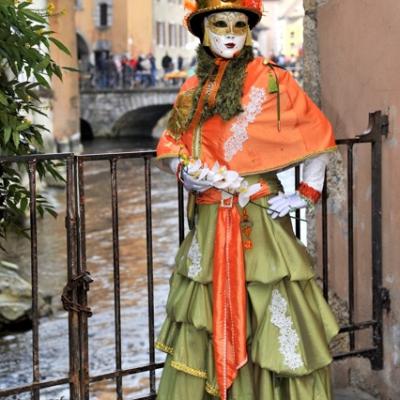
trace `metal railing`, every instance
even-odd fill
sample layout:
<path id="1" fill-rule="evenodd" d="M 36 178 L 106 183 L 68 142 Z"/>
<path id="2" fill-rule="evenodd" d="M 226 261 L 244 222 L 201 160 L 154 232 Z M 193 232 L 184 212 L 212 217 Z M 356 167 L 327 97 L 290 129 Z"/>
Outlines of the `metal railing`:
<path id="1" fill-rule="evenodd" d="M 156 384 L 155 371 L 165 364 L 155 362 L 153 261 L 151 178 L 151 160 L 155 155 L 155 151 L 137 151 L 133 152 L 84 155 L 64 154 L 37 155 L 17 157 L 1 157 L 0 163 L 23 162 L 28 164 L 30 196 L 30 224 L 32 299 L 32 383 L 16 387 L 0 390 L 0 398 L 30 392 L 32 400 L 40 399 L 40 390 L 69 384 L 70 398 L 74 400 L 88 400 L 90 393 L 89 387 L 91 383 L 113 379 L 116 383 L 117 400 L 123 399 L 123 377 L 145 372 L 149 373 L 149 395 L 135 399 L 138 400 L 156 399 Z M 382 323 L 383 313 L 389 306 L 389 293 L 382 285 L 381 173 L 382 159 L 382 135 L 387 132 L 387 118 L 379 112 L 370 115 L 370 127 L 367 133 L 354 139 L 338 140 L 338 144 L 347 146 L 348 162 L 348 219 L 349 233 L 348 244 L 349 324 L 341 327 L 341 332 L 350 332 L 350 348 L 348 352 L 334 355 L 335 360 L 355 356 L 369 357 L 374 369 L 383 369 L 383 338 Z M 56 380 L 42 380 L 40 372 L 39 338 L 38 283 L 36 196 L 36 171 L 37 163 L 46 160 L 65 161 L 66 171 L 66 220 L 68 281 L 62 294 L 63 306 L 68 310 L 69 368 L 69 375 Z M 148 327 L 149 357 L 149 364 L 127 369 L 122 369 L 120 281 L 119 227 L 118 211 L 119 207 L 117 169 L 118 162 L 124 159 L 142 159 L 144 164 L 146 226 Z M 86 256 L 86 206 L 84 173 L 86 164 L 101 160 L 110 163 L 113 256 L 114 327 L 115 345 L 115 371 L 94 375 L 89 374 L 89 348 L 88 319 L 92 313 L 88 305 L 87 293 L 92 279 L 87 269 Z M 372 147 L 372 254 L 373 282 L 372 287 L 373 305 L 373 320 L 354 323 L 354 273 L 353 170 L 353 149 L 355 145 L 370 143 Z M 323 280 L 323 295 L 328 299 L 328 227 L 327 194 L 324 188 L 322 204 Z M 354 336 L 355 331 L 372 327 L 374 346 L 366 349 L 357 349 Z M 184 237 L 184 219 L 183 188 L 178 184 L 179 232 L 180 243 Z M 296 222 L 295 232 L 300 235 L 300 223 Z M 296 169 L 296 181 L 300 180 L 300 170 Z"/>
<path id="2" fill-rule="evenodd" d="M 0 163 L 24 162 L 28 164 L 30 203 L 31 282 L 32 286 L 32 366 L 33 370 L 32 383 L 0 391 L 0 398 L 31 392 L 31 398 L 35 400 L 40 399 L 40 390 L 70 384 L 70 398 L 76 400 L 89 399 L 89 384 L 114 378 L 116 385 L 117 399 L 122 399 L 122 377 L 145 372 L 149 372 L 149 396 L 141 397 L 137 400 L 155 399 L 156 393 L 155 370 L 163 367 L 164 363 L 155 363 L 154 332 L 153 264 L 151 180 L 151 160 L 155 155 L 155 151 L 136 151 L 134 152 L 82 155 L 76 156 L 72 153 L 8 157 L 1 157 Z M 68 312 L 69 366 L 69 376 L 60 379 L 42 380 L 40 372 L 39 344 L 38 269 L 38 254 L 36 200 L 36 164 L 46 160 L 64 161 L 66 169 L 66 216 L 65 221 L 67 240 L 67 259 L 68 281 L 62 293 L 62 300 L 64 307 Z M 149 364 L 128 369 L 122 369 L 120 281 L 119 248 L 118 193 L 117 168 L 118 161 L 124 159 L 142 159 L 144 163 L 146 221 L 147 277 L 149 340 Z M 89 376 L 89 349 L 88 318 L 93 314 L 88 305 L 87 293 L 92 279 L 86 264 L 86 236 L 85 189 L 84 172 L 85 164 L 101 160 L 110 162 L 113 248 L 113 271 L 115 332 L 115 371 L 97 375 Z M 184 233 L 183 194 L 182 188 L 179 186 L 179 237 L 182 242 Z"/>
<path id="3" fill-rule="evenodd" d="M 337 360 L 353 356 L 367 357 L 370 361 L 373 369 L 378 370 L 383 368 L 383 312 L 390 309 L 390 298 L 388 289 L 382 286 L 382 145 L 382 138 L 388 134 L 388 117 L 379 111 L 369 114 L 369 126 L 366 132 L 352 139 L 339 139 L 336 144 L 347 147 L 347 218 L 348 234 L 347 243 L 348 249 L 347 253 L 348 267 L 348 304 L 349 320 L 347 325 L 341 327 L 340 333 L 349 332 L 349 350 L 335 355 L 333 359 Z M 371 221 L 372 233 L 371 237 L 372 261 L 372 283 L 371 287 L 372 297 L 372 320 L 355 322 L 355 304 L 354 233 L 354 147 L 358 145 L 367 145 L 371 145 Z M 328 221 L 327 190 L 325 185 L 322 201 L 322 242 L 323 288 L 324 295 L 327 300 L 329 284 L 328 276 L 328 249 L 329 245 L 328 234 Z M 372 328 L 373 347 L 356 349 L 355 331 Z"/>

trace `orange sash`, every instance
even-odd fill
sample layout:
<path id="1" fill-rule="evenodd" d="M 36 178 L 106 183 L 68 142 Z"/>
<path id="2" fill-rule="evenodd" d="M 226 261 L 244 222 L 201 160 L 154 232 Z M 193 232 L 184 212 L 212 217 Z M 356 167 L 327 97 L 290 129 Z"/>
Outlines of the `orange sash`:
<path id="1" fill-rule="evenodd" d="M 243 249 L 240 225 L 240 214 L 237 206 L 238 196 L 234 197 L 225 201 L 221 200 L 221 192 L 216 189 L 209 189 L 197 197 L 197 204 L 209 204 L 220 203 L 217 219 L 213 266 L 213 345 L 217 379 L 221 400 L 226 400 L 228 389 L 237 375 L 237 370 L 243 366 L 248 361 L 246 341 L 246 296 L 245 271 Z M 261 181 L 261 189 L 250 199 L 254 200 L 270 194 L 270 189 L 266 181 Z"/>

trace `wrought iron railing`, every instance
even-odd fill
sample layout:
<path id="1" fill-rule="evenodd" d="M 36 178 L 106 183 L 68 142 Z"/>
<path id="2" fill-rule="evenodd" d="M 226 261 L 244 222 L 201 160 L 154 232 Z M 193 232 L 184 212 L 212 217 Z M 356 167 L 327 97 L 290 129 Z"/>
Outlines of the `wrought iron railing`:
<path id="1" fill-rule="evenodd" d="M 31 392 L 31 399 L 38 400 L 42 389 L 69 385 L 70 398 L 74 400 L 88 400 L 90 395 L 89 387 L 91 383 L 113 379 L 116 383 L 117 400 L 123 399 L 123 377 L 145 372 L 149 373 L 149 394 L 136 400 L 156 399 L 156 382 L 155 371 L 163 367 L 163 363 L 156 363 L 154 343 L 155 337 L 154 318 L 153 254 L 151 179 L 151 160 L 155 155 L 155 151 L 137 151 L 133 152 L 84 155 L 64 154 L 55 154 L 14 157 L 0 157 L 0 163 L 24 162 L 28 164 L 30 196 L 30 235 L 31 257 L 32 309 L 32 383 L 12 388 L 0 389 L 0 398 Z M 349 351 L 334 355 L 335 360 L 353 356 L 362 356 L 370 358 L 373 369 L 383 369 L 383 334 L 382 325 L 383 311 L 389 309 L 390 304 L 388 291 L 382 287 L 382 227 L 381 223 L 382 203 L 381 171 L 382 165 L 382 137 L 387 131 L 387 118 L 379 112 L 370 115 L 370 128 L 365 134 L 353 139 L 338 140 L 338 145 L 347 146 L 348 164 L 348 224 L 349 230 L 348 249 L 349 324 L 341 327 L 341 332 L 349 332 L 350 346 Z M 36 200 L 36 173 L 37 163 L 46 160 L 65 161 L 66 171 L 66 215 L 67 255 L 68 273 L 66 286 L 62 294 L 62 301 L 69 314 L 68 330 L 69 350 L 69 375 L 62 378 L 53 380 L 42 380 L 40 372 L 39 341 L 38 270 L 38 254 Z M 146 224 L 148 326 L 149 364 L 127 369 L 122 368 L 120 282 L 119 225 L 118 211 L 119 207 L 117 169 L 118 162 L 124 159 L 142 159 L 144 164 Z M 89 375 L 89 349 L 88 320 L 92 312 L 88 305 L 87 293 L 92 279 L 86 265 L 86 209 L 84 170 L 86 164 L 101 160 L 110 163 L 113 252 L 113 266 L 115 361 L 115 371 L 94 375 Z M 372 144 L 372 199 L 371 203 L 372 217 L 372 256 L 373 280 L 371 289 L 373 301 L 373 319 L 369 321 L 354 322 L 354 268 L 353 173 L 353 146 L 366 143 Z M 322 207 L 322 236 L 323 292 L 328 299 L 329 278 L 328 273 L 328 227 L 327 194 L 324 188 Z M 372 327 L 373 347 L 364 349 L 356 349 L 355 331 Z M 179 234 L 180 243 L 184 237 L 184 219 L 183 188 L 178 184 Z M 300 223 L 296 221 L 295 232 L 300 235 Z M 297 167 L 295 174 L 297 183 L 300 178 L 300 171 Z"/>

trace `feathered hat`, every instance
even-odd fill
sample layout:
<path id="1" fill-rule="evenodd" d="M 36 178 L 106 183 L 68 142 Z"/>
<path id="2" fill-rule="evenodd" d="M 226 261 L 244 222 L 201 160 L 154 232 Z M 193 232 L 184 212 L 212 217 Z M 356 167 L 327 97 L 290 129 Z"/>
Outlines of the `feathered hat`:
<path id="1" fill-rule="evenodd" d="M 184 4 L 187 11 L 185 19 L 188 29 L 196 36 L 200 38 L 202 37 L 202 21 L 204 17 L 212 13 L 220 11 L 239 11 L 245 13 L 249 19 L 249 23 L 251 30 L 259 22 L 262 16 L 263 6 L 263 0 L 185 0 Z"/>

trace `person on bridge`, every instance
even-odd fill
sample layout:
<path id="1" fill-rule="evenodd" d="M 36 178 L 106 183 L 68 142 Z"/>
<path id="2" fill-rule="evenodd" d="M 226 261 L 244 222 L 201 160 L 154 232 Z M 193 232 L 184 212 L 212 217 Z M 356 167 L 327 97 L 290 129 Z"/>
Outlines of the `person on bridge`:
<path id="1" fill-rule="evenodd" d="M 332 400 L 330 341 L 339 333 L 339 326 L 316 281 L 311 259 L 304 245 L 296 239 L 292 229 L 290 211 L 314 206 L 320 197 L 323 186 L 328 153 L 336 149 L 335 140 L 330 122 L 299 86 L 290 73 L 269 60 L 252 56 L 251 31 L 261 18 L 263 2 L 259 0 L 201 0 L 185 2 L 188 12 L 186 18 L 187 28 L 203 42 L 198 49 L 197 73 L 184 83 L 178 95 L 166 129 L 157 145 L 157 157 L 160 168 L 176 174 L 189 192 L 188 213 L 190 231 L 179 249 L 171 278 L 166 317 L 156 341 L 156 347 L 167 354 L 158 392 L 157 400 L 204 400 L 216 398 L 234 400 Z M 304 162 L 303 180 L 295 192 L 285 194 L 276 172 Z"/>

